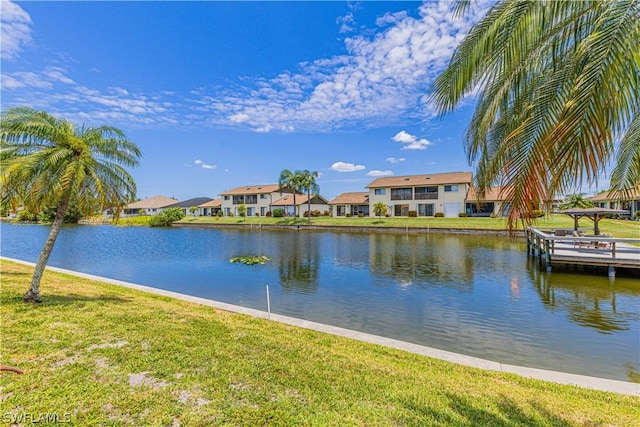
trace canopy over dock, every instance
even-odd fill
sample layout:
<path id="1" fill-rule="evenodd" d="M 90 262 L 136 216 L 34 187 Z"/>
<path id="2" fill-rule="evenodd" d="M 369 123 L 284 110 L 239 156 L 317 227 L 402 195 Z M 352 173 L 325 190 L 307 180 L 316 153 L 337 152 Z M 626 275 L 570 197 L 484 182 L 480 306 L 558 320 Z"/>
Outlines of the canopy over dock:
<path id="1" fill-rule="evenodd" d="M 594 208 L 573 208 L 559 211 L 570 216 L 574 219 L 574 230 L 578 230 L 578 220 L 582 217 L 586 217 L 590 219 L 594 222 L 594 235 L 600 235 L 598 224 L 600 220 L 608 215 L 630 214 L 630 212 L 626 210 L 613 209 L 593 207 Z"/>

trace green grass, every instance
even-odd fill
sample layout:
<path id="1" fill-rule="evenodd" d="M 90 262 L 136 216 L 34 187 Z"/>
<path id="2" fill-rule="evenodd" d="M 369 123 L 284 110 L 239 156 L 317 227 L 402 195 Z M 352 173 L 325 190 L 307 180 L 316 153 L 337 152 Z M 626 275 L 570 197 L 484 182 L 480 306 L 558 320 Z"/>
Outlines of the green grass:
<path id="1" fill-rule="evenodd" d="M 102 283 L 46 271 L 42 284 L 44 303 L 37 305 L 23 303 L 21 297 L 28 285 L 31 268 L 3 260 L 0 314 L 2 319 L 2 363 L 25 370 L 24 376 L 2 372 L 2 412 L 10 416 L 51 414 L 68 415 L 73 425 L 195 425 L 346 426 L 350 425 L 469 426 L 627 426 L 637 424 L 640 407 L 639 398 L 555 384 L 461 366 L 396 350 L 227 312 Z"/>
<path id="2" fill-rule="evenodd" d="M 394 217 L 387 218 L 367 217 L 362 218 L 354 217 L 314 217 L 310 224 L 317 225 L 337 227 L 361 226 L 372 227 L 417 227 L 498 230 L 507 230 L 507 223 L 505 219 L 499 218 L 436 218 L 432 217 L 410 218 L 406 217 L 402 218 Z M 232 224 L 297 225 L 304 226 L 309 224 L 308 219 L 261 217 L 249 217 L 245 219 L 238 217 L 198 217 L 188 216 L 178 222 L 188 224 Z M 640 238 L 640 222 L 634 221 L 605 219 L 600 221 L 599 226 L 602 233 L 608 233 L 621 238 Z M 572 229 L 574 224 L 572 219 L 566 215 L 558 214 L 537 219 L 534 226 L 545 229 L 552 229 L 559 228 Z M 589 232 L 593 230 L 593 222 L 587 218 L 581 218 L 578 226 Z M 519 224 L 519 230 L 523 226 Z"/>

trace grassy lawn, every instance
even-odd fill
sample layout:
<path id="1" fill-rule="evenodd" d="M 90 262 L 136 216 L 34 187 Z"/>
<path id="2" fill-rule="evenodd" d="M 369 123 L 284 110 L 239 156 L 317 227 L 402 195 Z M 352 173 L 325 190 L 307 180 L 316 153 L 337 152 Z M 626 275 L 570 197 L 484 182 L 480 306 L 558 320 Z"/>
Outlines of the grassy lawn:
<path id="1" fill-rule="evenodd" d="M 432 217 L 412 218 L 401 218 L 395 217 L 378 219 L 369 217 L 361 218 L 353 217 L 349 218 L 343 217 L 314 217 L 310 224 L 317 225 L 334 226 L 403 227 L 457 228 L 464 229 L 494 229 L 503 230 L 507 228 L 506 220 L 501 218 L 436 218 Z M 238 217 L 198 217 L 188 216 L 178 222 L 189 224 L 253 224 L 298 225 L 303 226 L 309 224 L 308 219 L 279 218 L 267 217 L 249 217 L 245 219 Z M 621 238 L 640 238 L 640 221 L 610 220 L 600 220 L 599 226 L 602 233 L 608 233 Z M 566 215 L 562 214 L 539 218 L 534 225 L 544 229 L 553 229 L 558 228 L 573 229 L 573 220 Z M 581 218 L 578 226 L 589 233 L 593 233 L 593 222 L 587 218 Z"/>
<path id="2" fill-rule="evenodd" d="M 536 426 L 566 426 L 637 425 L 640 403 L 639 398 L 595 391 L 469 368 L 395 350 L 289 326 L 47 271 L 43 280 L 44 304 L 32 305 L 21 302 L 32 268 L 3 261 L 0 314 L 2 319 L 2 363 L 25 370 L 24 376 L 3 372 L 0 394 L 3 414 L 59 414 L 61 420 L 65 413 L 74 425 L 333 425 Z"/>

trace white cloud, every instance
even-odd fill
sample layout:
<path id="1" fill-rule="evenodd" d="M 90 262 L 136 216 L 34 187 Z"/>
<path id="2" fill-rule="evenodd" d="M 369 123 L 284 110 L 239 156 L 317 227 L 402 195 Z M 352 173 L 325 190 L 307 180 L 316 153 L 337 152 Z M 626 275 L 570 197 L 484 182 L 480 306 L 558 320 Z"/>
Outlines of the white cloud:
<path id="1" fill-rule="evenodd" d="M 416 136 L 409 134 L 405 131 L 404 130 L 399 132 L 391 139 L 397 142 L 405 143 L 409 143 L 413 142 L 417 139 Z"/>
<path id="2" fill-rule="evenodd" d="M 429 141 L 425 139 L 420 139 L 408 144 L 404 145 L 401 150 L 426 150 L 428 146 L 432 145 L 433 144 Z"/>
<path id="3" fill-rule="evenodd" d="M 247 122 L 250 118 L 251 117 L 247 114 L 243 113 L 236 113 L 238 114 L 234 114 L 229 117 L 229 120 L 234 123 L 240 123 Z"/>
<path id="4" fill-rule="evenodd" d="M 340 25 L 339 33 L 343 34 L 344 33 L 352 32 L 354 29 L 355 20 L 353 15 L 350 11 L 347 15 L 340 17 L 336 19 L 336 23 Z"/>
<path id="5" fill-rule="evenodd" d="M 364 165 L 357 165 L 353 163 L 337 162 L 333 164 L 332 165 L 330 169 L 339 172 L 351 172 L 363 170 L 366 168 Z"/>
<path id="6" fill-rule="evenodd" d="M 371 170 L 365 175 L 377 177 L 384 176 L 390 176 L 395 174 L 392 171 L 388 170 Z"/>
<path id="7" fill-rule="evenodd" d="M 425 150 L 429 146 L 433 144 L 425 138 L 418 139 L 418 137 L 410 134 L 403 130 L 397 133 L 392 139 L 394 141 L 399 142 L 403 144 L 402 150 Z"/>
<path id="8" fill-rule="evenodd" d="M 23 46 L 31 41 L 31 26 L 32 22 L 29 14 L 16 4 L 11 1 L 3 0 L 0 3 L 0 48 L 1 58 L 7 60 L 15 60 Z"/>
<path id="9" fill-rule="evenodd" d="M 403 158 L 388 157 L 386 160 L 388 162 L 392 164 L 397 164 L 405 161 L 407 159 Z"/>
<path id="10" fill-rule="evenodd" d="M 204 163 L 202 160 L 198 159 L 197 158 L 194 162 L 194 163 L 204 169 L 210 169 L 208 170 L 214 169 L 218 166 L 216 165 L 212 165 Z"/>

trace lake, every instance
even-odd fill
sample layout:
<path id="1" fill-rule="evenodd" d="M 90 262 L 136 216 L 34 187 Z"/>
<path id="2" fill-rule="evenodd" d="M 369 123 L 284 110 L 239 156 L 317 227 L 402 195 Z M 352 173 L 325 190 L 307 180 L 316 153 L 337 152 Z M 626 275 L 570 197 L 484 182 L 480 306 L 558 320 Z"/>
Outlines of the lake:
<path id="1" fill-rule="evenodd" d="M 557 270 L 547 274 L 526 255 L 524 243 L 496 237 L 472 236 L 367 234 L 338 232 L 275 231 L 94 226 L 65 226 L 58 237 L 49 265 L 197 296 L 266 311 L 265 284 L 270 286 L 271 312 L 356 330 L 504 363 L 628 381 L 639 376 L 640 370 L 640 280 L 619 275 L 615 278 Z M 0 238 L 2 256 L 35 262 L 48 233 L 48 226 L 1 223 Z M 264 254 L 272 259 L 265 265 L 248 266 L 229 262 L 231 257 Z M 47 294 L 47 284 L 43 281 L 41 290 L 45 299 Z"/>

